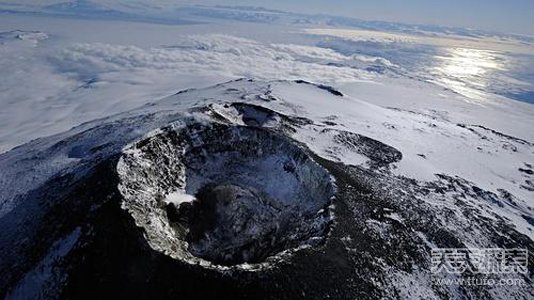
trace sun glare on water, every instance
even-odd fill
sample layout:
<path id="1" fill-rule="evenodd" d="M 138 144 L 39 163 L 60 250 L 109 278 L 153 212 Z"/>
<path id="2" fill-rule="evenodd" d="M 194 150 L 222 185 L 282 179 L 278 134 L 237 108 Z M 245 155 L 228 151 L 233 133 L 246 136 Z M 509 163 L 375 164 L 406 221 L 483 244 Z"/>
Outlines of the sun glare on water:
<path id="1" fill-rule="evenodd" d="M 480 90 L 485 90 L 490 83 L 488 79 L 491 72 L 495 72 L 499 70 L 505 70 L 505 63 L 499 53 L 494 51 L 464 48 L 449 48 L 445 53 L 435 57 L 436 64 L 430 71 L 437 76 L 438 82 L 444 84 L 459 93 L 474 99 L 483 99 L 484 93 Z"/>

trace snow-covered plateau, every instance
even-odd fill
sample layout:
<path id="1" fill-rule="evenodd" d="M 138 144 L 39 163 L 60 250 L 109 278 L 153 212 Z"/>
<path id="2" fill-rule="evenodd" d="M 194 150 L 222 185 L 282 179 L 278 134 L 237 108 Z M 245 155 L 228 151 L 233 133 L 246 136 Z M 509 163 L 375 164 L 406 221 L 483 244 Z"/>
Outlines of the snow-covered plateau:
<path id="1" fill-rule="evenodd" d="M 525 95 L 528 84 L 503 71 L 494 49 L 452 51 L 450 56 L 411 41 L 390 40 L 393 34 L 417 34 L 417 39 L 459 38 L 472 44 L 496 43 L 488 33 L 469 31 L 469 39 L 458 29 L 431 34 L 398 25 L 385 35 L 340 31 L 317 27 L 322 19 L 255 8 L 197 7 L 185 11 L 200 18 L 198 23 L 166 24 L 127 22 L 132 16 L 105 8 L 106 15 L 123 19 L 95 21 L 87 17 L 95 7 L 77 6 L 85 17 L 75 21 L 64 15 L 74 7 L 56 4 L 45 9 L 62 15 L 49 18 L 26 7 L 24 15 L 6 13 L 0 25 L 0 240 L 0 297 L 8 299 L 140 299 L 211 298 L 226 295 L 239 299 L 533 299 L 534 291 L 534 104 L 509 99 L 504 94 Z M 529 250 L 528 272 L 510 274 L 432 273 L 432 248 L 509 248 Z M 361 53 L 354 48 L 380 45 L 409 53 L 421 51 L 439 56 L 435 73 L 407 68 L 402 57 L 389 51 Z M 522 282 L 517 285 L 474 285 L 436 284 L 439 279 L 496 278 L 502 276 Z M 499 37 L 499 42 L 528 52 L 529 38 L 514 36 Z M 454 55 L 471 68 L 459 77 Z M 367 30 L 391 24 L 362 22 L 357 25 Z M 490 80 L 507 87 L 506 92 L 494 94 Z M 224 20 L 237 17 L 244 23 L 238 26 Z"/>

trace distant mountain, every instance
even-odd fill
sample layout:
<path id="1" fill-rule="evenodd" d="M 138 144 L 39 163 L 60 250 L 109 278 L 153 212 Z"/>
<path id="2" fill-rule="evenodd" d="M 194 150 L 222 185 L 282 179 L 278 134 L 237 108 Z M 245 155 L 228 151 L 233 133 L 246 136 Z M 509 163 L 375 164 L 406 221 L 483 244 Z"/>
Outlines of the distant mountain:
<path id="1" fill-rule="evenodd" d="M 324 26 L 393 32 L 426 36 L 456 36 L 472 38 L 486 38 L 511 39 L 528 44 L 534 44 L 534 37 L 524 35 L 503 33 L 476 29 L 423 24 L 411 24 L 383 21 L 371 21 L 354 18 L 319 14 L 315 15 L 296 13 L 251 6 L 233 6 L 219 5 L 215 6 L 197 5 L 191 5 L 187 6 L 175 4 L 161 5 L 157 3 L 140 1 L 129 2 L 104 0 L 100 1 L 82 0 L 77 0 L 45 5 L 32 6 L 0 2 L 0 12 L 17 13 L 37 13 L 51 15 L 66 15 L 95 18 L 115 19 L 133 21 L 177 24 L 188 20 L 192 22 L 215 20 L 227 20 L 245 22 L 313 26 Z"/>

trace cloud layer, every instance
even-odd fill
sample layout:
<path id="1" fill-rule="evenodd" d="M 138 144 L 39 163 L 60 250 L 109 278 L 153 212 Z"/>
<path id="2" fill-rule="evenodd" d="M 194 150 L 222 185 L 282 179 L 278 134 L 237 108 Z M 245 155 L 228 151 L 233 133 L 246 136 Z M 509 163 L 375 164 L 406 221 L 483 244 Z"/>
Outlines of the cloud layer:
<path id="1" fill-rule="evenodd" d="M 225 35 L 204 35 L 202 36 L 190 36 L 180 40 L 177 44 L 161 48 L 155 48 L 145 49 L 133 46 L 121 46 L 105 44 L 76 44 L 65 49 L 52 58 L 55 64 L 63 71 L 73 71 L 83 75 L 90 73 L 97 74 L 108 72 L 116 72 L 135 69 L 173 70 L 184 73 L 215 72 L 230 76 L 246 76 L 264 79 L 276 79 L 280 78 L 291 79 L 302 78 L 318 82 L 348 81 L 369 77 L 369 73 L 361 70 L 367 65 L 384 63 L 377 59 L 360 56 L 346 56 L 329 49 L 296 45 L 264 44 L 251 40 Z"/>
<path id="2" fill-rule="evenodd" d="M 4 33 L 1 37 L 0 73 L 4 79 L 0 84 L 0 99 L 4 107 L 0 124 L 0 152 L 34 138 L 63 131 L 82 122 L 130 109 L 188 87 L 209 85 L 225 80 L 241 77 L 251 77 L 261 79 L 301 79 L 323 83 L 350 81 L 372 78 L 377 75 L 364 70 L 371 65 L 388 65 L 387 61 L 376 58 L 357 55 L 343 55 L 333 50 L 308 46 L 284 44 L 268 44 L 228 35 L 195 35 L 182 37 L 174 45 L 142 48 L 135 46 L 94 43 L 55 44 L 55 40 L 42 43 L 41 39 L 20 39 L 18 35 Z M 21 33 L 26 37 L 42 37 L 47 35 L 36 33 Z"/>

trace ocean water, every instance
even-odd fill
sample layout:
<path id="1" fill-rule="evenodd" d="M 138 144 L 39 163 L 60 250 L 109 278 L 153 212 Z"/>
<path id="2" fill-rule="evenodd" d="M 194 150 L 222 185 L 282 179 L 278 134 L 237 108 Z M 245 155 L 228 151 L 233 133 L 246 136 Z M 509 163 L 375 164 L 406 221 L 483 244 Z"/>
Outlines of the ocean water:
<path id="1" fill-rule="evenodd" d="M 505 96 L 515 100 L 534 103 L 534 56 L 515 53 L 465 48 L 438 48 L 432 57 L 429 65 L 415 65 L 423 72 L 428 72 L 436 81 L 444 84 L 456 91 L 476 99 L 483 99 L 486 92 Z"/>
<path id="2" fill-rule="evenodd" d="M 370 41 L 351 41 L 340 39 L 326 39 L 318 43 L 319 46 L 331 49 L 346 55 L 361 54 L 385 58 L 397 65 L 400 73 L 436 83 L 447 87 L 470 98 L 482 101 L 490 93 L 504 96 L 511 99 L 534 104 L 534 55 L 507 51 L 498 51 L 463 47 L 426 45 L 411 43 L 398 43 Z"/>

